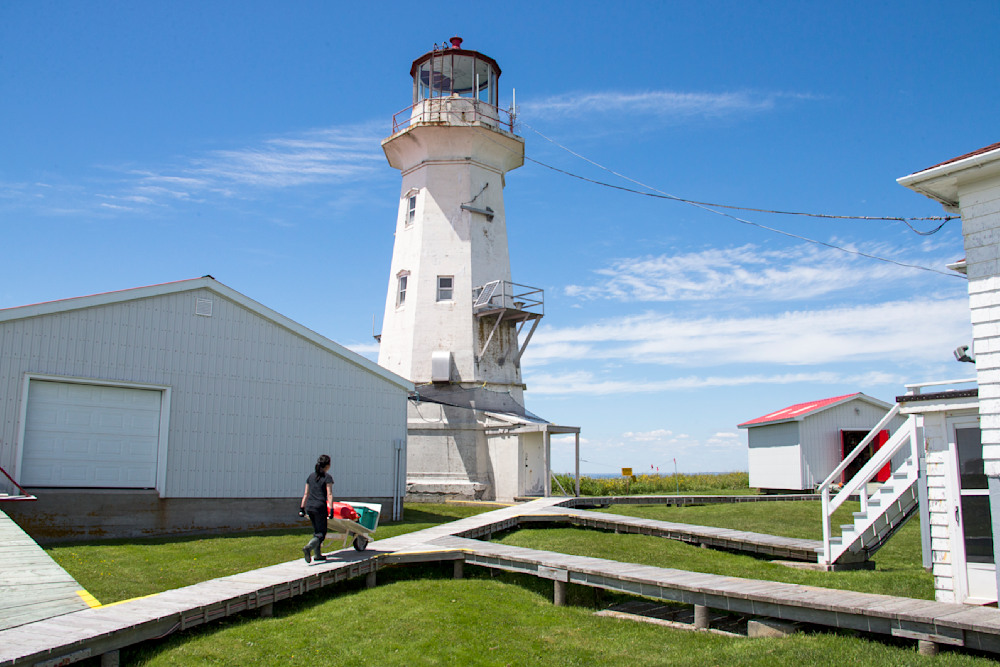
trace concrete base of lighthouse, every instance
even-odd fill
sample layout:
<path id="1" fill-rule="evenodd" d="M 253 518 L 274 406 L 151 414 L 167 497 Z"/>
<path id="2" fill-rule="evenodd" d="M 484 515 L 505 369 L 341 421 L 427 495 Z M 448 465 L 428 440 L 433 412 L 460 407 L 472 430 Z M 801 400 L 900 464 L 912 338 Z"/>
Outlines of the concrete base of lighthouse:
<path id="1" fill-rule="evenodd" d="M 550 488 L 548 481 L 550 433 L 580 433 L 577 427 L 557 427 L 535 417 L 418 401 L 410 401 L 408 419 L 407 462 L 407 501 L 428 502 L 451 500 L 487 500 L 510 502 L 519 497 L 548 495 Z"/>

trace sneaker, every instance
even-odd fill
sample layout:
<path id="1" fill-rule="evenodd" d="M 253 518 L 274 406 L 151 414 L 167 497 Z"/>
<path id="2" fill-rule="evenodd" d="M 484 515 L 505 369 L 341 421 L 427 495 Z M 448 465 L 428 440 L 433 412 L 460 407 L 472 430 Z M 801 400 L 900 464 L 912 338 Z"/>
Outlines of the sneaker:
<path id="1" fill-rule="evenodd" d="M 307 546 L 308 547 L 303 547 L 303 551 L 305 560 L 307 564 L 311 563 L 312 557 L 311 549 Z"/>

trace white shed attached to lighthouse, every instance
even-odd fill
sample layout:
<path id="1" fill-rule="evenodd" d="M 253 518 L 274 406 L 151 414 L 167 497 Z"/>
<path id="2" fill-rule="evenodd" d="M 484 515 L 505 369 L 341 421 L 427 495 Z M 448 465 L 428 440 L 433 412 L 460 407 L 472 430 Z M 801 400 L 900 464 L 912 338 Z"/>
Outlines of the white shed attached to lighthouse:
<path id="1" fill-rule="evenodd" d="M 381 366 L 416 383 L 408 418 L 408 493 L 413 496 L 503 499 L 549 493 L 550 434 L 574 432 L 579 449 L 578 427 L 559 427 L 526 412 L 520 359 L 544 312 L 543 290 L 512 282 L 503 196 L 506 173 L 524 164 L 524 140 L 514 134 L 509 114 L 498 107 L 498 85 L 501 70 L 493 58 L 461 47 L 462 39 L 453 37 L 451 47 L 436 47 L 413 62 L 410 72 L 413 82 L 413 104 L 394 118 L 393 134 L 381 143 L 390 165 L 401 171 L 402 181 L 378 359 Z"/>

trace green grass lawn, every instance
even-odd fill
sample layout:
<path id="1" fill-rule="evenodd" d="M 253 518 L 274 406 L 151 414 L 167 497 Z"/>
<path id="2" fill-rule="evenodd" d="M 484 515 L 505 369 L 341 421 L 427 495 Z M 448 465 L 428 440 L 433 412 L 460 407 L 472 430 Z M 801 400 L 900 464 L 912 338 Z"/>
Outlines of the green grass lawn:
<path id="1" fill-rule="evenodd" d="M 104 541 L 82 544 L 69 544 L 47 548 L 48 553 L 100 602 L 105 604 L 147 595 L 301 558 L 301 549 L 312 535 L 308 520 L 303 520 L 303 529 L 228 535 Z M 402 522 L 381 522 L 373 537 L 384 539 L 492 510 L 497 507 L 451 504 L 406 505 Z M 328 552 L 340 548 L 340 542 L 330 539 L 323 546 Z"/>
<path id="2" fill-rule="evenodd" d="M 274 665 L 331 664 L 388 665 L 688 665 L 996 665 L 990 660 L 947 651 L 933 659 L 917 655 L 912 642 L 881 643 L 842 633 L 805 633 L 779 640 L 744 640 L 678 630 L 593 615 L 594 593 L 582 587 L 570 587 L 570 607 L 553 607 L 551 582 L 467 566 L 464 580 L 451 580 L 451 567 L 425 565 L 381 569 L 376 589 L 364 589 L 362 580 L 349 581 L 276 604 L 274 618 L 264 619 L 248 613 L 123 650 L 122 664 L 167 665 Z M 300 531 L 231 536 L 54 546 L 48 552 L 103 603 L 131 598 L 296 558 L 309 533 L 307 527 Z M 497 538 L 505 543 L 678 568 L 764 578 L 862 590 L 892 588 L 893 578 L 909 581 L 914 561 L 919 571 L 919 534 L 913 521 L 879 553 L 878 572 L 821 573 L 792 570 L 745 556 L 689 547 L 666 539 L 565 528 L 518 530 Z M 674 508 L 618 505 L 609 511 L 708 525 L 724 526 L 811 538 L 819 529 L 816 502 Z M 375 536 L 382 539 L 493 509 L 485 506 L 407 505 L 405 522 L 381 524 Z M 896 594 L 913 595 L 913 583 L 902 583 Z M 905 554 L 915 544 L 915 555 Z"/>
<path id="3" fill-rule="evenodd" d="M 492 577 L 484 572 L 465 579 L 388 577 L 382 570 L 378 587 L 369 590 L 346 586 L 334 591 L 323 590 L 279 605 L 273 618 L 263 619 L 246 615 L 205 626 L 123 652 L 122 664 L 161 666 L 214 664 L 219 665 L 582 665 L 637 666 L 670 665 L 879 666 L 891 665 L 996 666 L 994 661 L 946 651 L 934 658 L 920 657 L 912 646 L 872 642 L 849 634 L 805 633 L 781 639 L 738 639 L 595 616 L 589 607 L 554 607 L 550 601 L 551 585 L 543 592 L 519 583 L 516 577 Z"/>

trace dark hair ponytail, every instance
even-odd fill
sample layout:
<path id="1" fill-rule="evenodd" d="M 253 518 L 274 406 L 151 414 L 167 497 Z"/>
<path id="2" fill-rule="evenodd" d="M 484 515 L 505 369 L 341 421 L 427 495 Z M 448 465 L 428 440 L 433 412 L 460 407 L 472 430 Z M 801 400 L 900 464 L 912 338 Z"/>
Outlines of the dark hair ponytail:
<path id="1" fill-rule="evenodd" d="M 324 468 L 330 465 L 331 461 L 330 457 L 325 454 L 319 456 L 315 465 L 315 473 L 318 475 L 322 474 Z"/>

